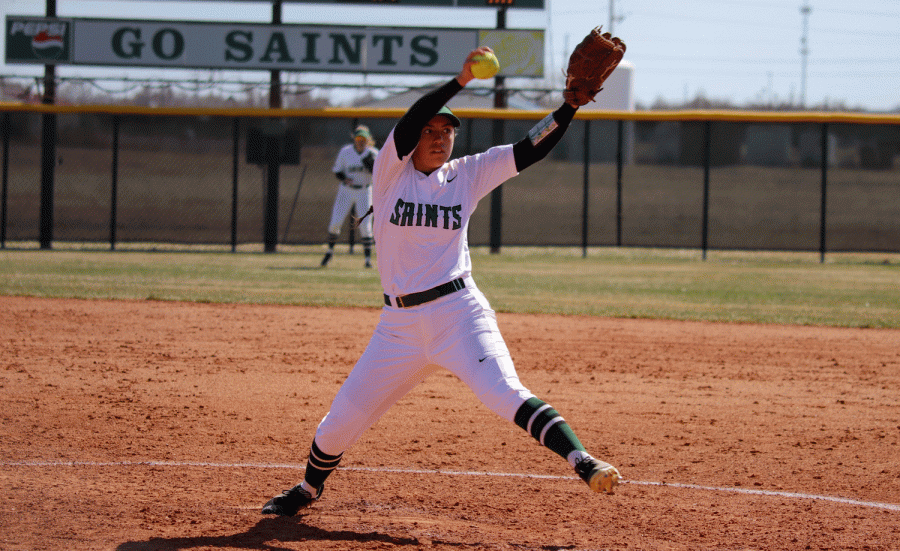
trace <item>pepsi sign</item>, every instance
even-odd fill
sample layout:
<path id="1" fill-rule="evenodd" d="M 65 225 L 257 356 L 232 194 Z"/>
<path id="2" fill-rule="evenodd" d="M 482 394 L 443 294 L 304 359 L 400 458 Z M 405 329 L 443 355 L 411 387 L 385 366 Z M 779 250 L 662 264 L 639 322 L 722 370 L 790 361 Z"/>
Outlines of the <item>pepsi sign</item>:
<path id="1" fill-rule="evenodd" d="M 22 63 L 61 64 L 70 62 L 71 42 L 71 21 L 63 19 L 23 18 L 8 17 L 6 23 L 6 63 Z"/>

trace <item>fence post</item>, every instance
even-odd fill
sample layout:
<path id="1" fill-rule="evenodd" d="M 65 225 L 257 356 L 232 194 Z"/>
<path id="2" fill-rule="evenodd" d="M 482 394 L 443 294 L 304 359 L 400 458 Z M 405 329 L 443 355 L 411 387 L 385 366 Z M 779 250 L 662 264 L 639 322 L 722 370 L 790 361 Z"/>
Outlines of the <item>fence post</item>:
<path id="1" fill-rule="evenodd" d="M 238 195 L 239 156 L 240 124 L 240 117 L 234 117 L 233 122 L 233 131 L 232 136 L 233 140 L 232 163 L 232 194 L 231 217 L 231 252 L 236 252 L 237 242 Z"/>
<path id="2" fill-rule="evenodd" d="M 51 249 L 52 245 L 54 225 L 54 192 L 55 167 L 57 160 L 56 152 L 57 142 L 57 113 L 42 113 L 41 166 L 40 217 L 39 233 L 40 249 Z M 52 93 L 54 85 L 52 72 L 50 72 L 45 82 L 45 95 L 44 104 L 53 104 Z"/>
<path id="3" fill-rule="evenodd" d="M 272 135 L 265 137 L 265 155 L 267 171 L 267 180 L 265 197 L 264 220 L 264 250 L 267 254 L 276 252 L 277 244 L 278 214 L 279 186 L 280 156 L 280 136 Z"/>
<path id="4" fill-rule="evenodd" d="M 707 260 L 708 238 L 709 198 L 710 178 L 711 136 L 711 131 L 712 121 L 706 120 L 705 125 L 703 152 L 703 162 L 704 166 L 703 187 L 702 224 L 702 259 Z"/>
<path id="5" fill-rule="evenodd" d="M 502 241 L 502 215 L 503 211 L 502 202 L 502 185 L 493 189 L 491 193 L 490 214 L 490 234 L 489 238 L 490 246 L 490 252 L 493 254 L 500 254 Z M 494 125 L 502 125 L 500 121 L 495 121 Z M 494 142 L 500 144 L 501 139 Z"/>
<path id="6" fill-rule="evenodd" d="M 9 154 L 9 146 L 11 131 L 11 127 L 10 114 L 7 112 L 3 114 L 2 131 L 2 190 L 0 190 L 0 249 L 5 249 L 7 220 L 8 190 Z"/>
<path id="7" fill-rule="evenodd" d="M 827 226 L 827 191 L 828 145 L 828 122 L 823 122 L 821 129 L 821 194 L 820 217 L 820 263 L 824 263 L 826 250 Z"/>
<path id="8" fill-rule="evenodd" d="M 584 125 L 583 152 L 583 194 L 582 217 L 582 239 L 583 257 L 587 257 L 588 239 L 589 191 L 590 141 L 590 120 L 585 120 Z"/>
<path id="9" fill-rule="evenodd" d="M 502 185 L 493 189 L 491 193 L 490 228 L 490 253 L 499 255 L 502 241 Z M 504 108 L 508 107 L 505 85 L 505 76 L 494 76 L 495 85 L 494 92 L 494 108 Z M 499 144 L 504 142 L 504 119 L 494 119 L 492 122 L 493 144 Z M 506 6 L 500 6 L 497 12 L 496 29 L 506 29 Z"/>
<path id="10" fill-rule="evenodd" d="M 113 115 L 112 158 L 111 181 L 110 218 L 109 236 L 110 244 L 110 250 L 115 250 L 117 222 L 117 196 L 118 174 L 119 141 L 120 129 L 120 115 Z"/>
<path id="11" fill-rule="evenodd" d="M 622 199 L 623 189 L 622 183 L 623 167 L 624 128 L 624 120 L 617 120 L 617 147 L 616 162 L 617 166 L 616 185 L 616 243 L 617 247 L 622 247 L 622 211 L 623 203 Z"/>

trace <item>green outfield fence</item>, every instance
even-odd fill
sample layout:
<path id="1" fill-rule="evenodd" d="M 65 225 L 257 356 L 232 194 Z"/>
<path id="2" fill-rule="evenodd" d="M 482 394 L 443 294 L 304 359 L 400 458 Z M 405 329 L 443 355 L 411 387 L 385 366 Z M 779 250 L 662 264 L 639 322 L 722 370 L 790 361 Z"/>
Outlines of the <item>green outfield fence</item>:
<path id="1" fill-rule="evenodd" d="M 499 252 L 502 246 L 614 246 L 692 248 L 706 250 L 782 250 L 827 251 L 900 252 L 900 116 L 807 112 L 785 113 L 716 111 L 616 112 L 581 110 L 564 138 L 547 159 L 531 167 L 483 200 L 470 225 L 469 243 Z M 266 251 L 274 252 L 279 244 L 311 244 L 324 242 L 337 181 L 331 171 L 334 157 L 356 124 L 368 124 L 379 146 L 403 111 L 399 109 L 224 109 L 0 104 L 3 150 L 0 243 L 38 242 L 41 248 L 52 248 L 53 242 L 121 243 L 220 244 L 235 251 L 240 244 L 264 243 Z M 492 145 L 518 141 L 547 111 L 457 109 L 463 122 L 453 155 L 482 151 Z M 346 225 L 341 239 L 352 240 L 352 233 Z"/>

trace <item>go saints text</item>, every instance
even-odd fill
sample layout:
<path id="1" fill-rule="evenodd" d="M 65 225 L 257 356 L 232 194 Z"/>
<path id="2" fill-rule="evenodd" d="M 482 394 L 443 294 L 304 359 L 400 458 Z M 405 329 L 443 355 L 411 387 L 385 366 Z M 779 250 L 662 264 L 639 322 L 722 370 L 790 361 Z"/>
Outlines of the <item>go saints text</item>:
<path id="1" fill-rule="evenodd" d="M 457 230 L 461 228 L 461 205 L 449 206 L 406 202 L 402 199 L 398 199 L 389 222 L 399 226 L 421 226 Z"/>

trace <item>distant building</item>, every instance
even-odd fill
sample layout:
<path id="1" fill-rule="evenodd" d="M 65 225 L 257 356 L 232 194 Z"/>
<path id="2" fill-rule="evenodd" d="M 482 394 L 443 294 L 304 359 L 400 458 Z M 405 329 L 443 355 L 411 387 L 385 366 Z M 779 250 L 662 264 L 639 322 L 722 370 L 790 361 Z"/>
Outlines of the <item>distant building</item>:
<path id="1" fill-rule="evenodd" d="M 588 104 L 580 109 L 586 110 L 608 110 L 634 112 L 635 110 L 634 83 L 635 66 L 630 62 L 624 59 L 604 83 L 602 91 L 595 97 L 595 101 Z"/>

